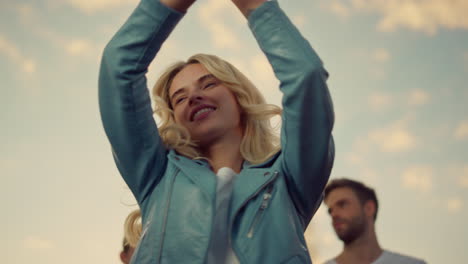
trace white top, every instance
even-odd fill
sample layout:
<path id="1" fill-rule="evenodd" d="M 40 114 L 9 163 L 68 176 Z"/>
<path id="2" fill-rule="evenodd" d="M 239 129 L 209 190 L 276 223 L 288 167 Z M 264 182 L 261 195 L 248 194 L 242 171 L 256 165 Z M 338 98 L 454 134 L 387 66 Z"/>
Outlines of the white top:
<path id="1" fill-rule="evenodd" d="M 216 210 L 210 245 L 208 251 L 208 255 L 207 264 L 239 264 L 239 262 L 229 243 L 228 236 L 228 220 L 227 215 L 230 204 L 235 173 L 233 170 L 227 167 L 220 168 L 216 174 L 217 178 L 216 208 Z"/>
<path id="2" fill-rule="evenodd" d="M 378 259 L 377 259 L 373 262 L 370 264 L 426 264 L 426 262 L 420 259 L 415 258 L 403 255 L 396 253 L 390 251 L 384 250 Z M 324 263 L 325 264 L 340 264 L 335 261 L 335 259 L 331 259 Z"/>

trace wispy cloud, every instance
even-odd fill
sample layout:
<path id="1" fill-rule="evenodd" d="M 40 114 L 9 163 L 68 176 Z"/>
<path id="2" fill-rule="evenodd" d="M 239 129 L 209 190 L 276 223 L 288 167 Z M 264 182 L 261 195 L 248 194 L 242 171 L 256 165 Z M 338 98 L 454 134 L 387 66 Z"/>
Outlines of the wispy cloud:
<path id="1" fill-rule="evenodd" d="M 296 15 L 291 18 L 292 22 L 296 25 L 295 26 L 301 29 L 305 26 L 307 19 L 305 15 Z"/>
<path id="2" fill-rule="evenodd" d="M 266 57 L 262 54 L 254 56 L 251 60 L 252 69 L 252 72 L 255 72 L 256 78 L 258 78 L 262 80 L 270 80 L 274 77 L 272 68 Z"/>
<path id="3" fill-rule="evenodd" d="M 434 170 L 432 167 L 425 165 L 416 165 L 408 168 L 403 171 L 402 176 L 402 186 L 405 188 L 421 192 L 430 192 L 433 188 L 433 178 Z"/>
<path id="4" fill-rule="evenodd" d="M 212 41 L 217 48 L 237 49 L 241 49 L 241 44 L 238 40 L 233 31 L 222 21 L 226 21 L 226 14 L 225 10 L 232 10 L 232 4 L 227 1 L 211 0 L 204 4 L 203 8 L 198 8 L 198 17 L 205 28 L 210 32 Z"/>
<path id="5" fill-rule="evenodd" d="M 2 35 L 0 35 L 0 54 L 2 54 L 12 61 L 13 63 L 17 64 L 22 71 L 29 74 L 37 72 L 36 71 L 36 64 L 35 60 L 24 55 L 22 51 L 21 51 L 19 47 Z"/>
<path id="6" fill-rule="evenodd" d="M 408 127 L 408 121 L 412 118 L 404 118 L 370 131 L 366 136 L 362 136 L 356 139 L 353 144 L 352 150 L 344 155 L 344 159 L 348 165 L 352 167 L 360 177 L 369 182 L 372 182 L 377 180 L 381 174 L 376 169 L 369 165 L 369 161 L 382 154 L 388 154 L 393 155 L 416 150 L 418 143 L 416 136 L 411 131 Z M 414 175 L 415 169 L 407 169 L 402 175 L 402 180 L 409 189 L 419 185 L 415 182 L 427 180 L 428 176 L 424 176 L 420 179 Z M 422 188 L 427 189 L 427 187 L 432 185 L 426 183 Z"/>
<path id="7" fill-rule="evenodd" d="M 407 128 L 405 120 L 399 120 L 399 121 L 381 128 L 376 129 L 370 132 L 369 135 L 370 142 L 376 145 L 383 152 L 391 153 L 395 153 L 409 151 L 415 148 L 417 142 L 416 138 L 411 131 Z"/>
<path id="8" fill-rule="evenodd" d="M 70 37 L 58 32 L 48 23 L 47 23 L 43 13 L 33 6 L 29 4 L 19 4 L 14 7 L 15 12 L 18 14 L 18 18 L 24 27 L 28 28 L 28 32 L 30 32 L 37 38 L 43 39 L 49 43 L 50 43 L 50 47 L 63 51 L 66 55 L 76 57 L 94 60 L 99 57 L 101 47 L 95 43 L 85 38 L 74 37 Z M 24 65 L 26 70 L 30 71 L 35 69 L 35 65 L 28 60 Z"/>
<path id="9" fill-rule="evenodd" d="M 456 197 L 452 198 L 449 198 L 446 203 L 446 206 L 447 210 L 451 213 L 456 213 L 460 212 L 463 206 L 463 202 L 460 198 Z"/>
<path id="10" fill-rule="evenodd" d="M 372 54 L 372 59 L 377 62 L 380 63 L 384 63 L 390 60 L 391 59 L 391 55 L 389 51 L 387 49 L 381 48 L 377 48 L 379 49 L 375 49 L 371 54 Z"/>
<path id="11" fill-rule="evenodd" d="M 376 13 L 381 16 L 377 24 L 377 29 L 381 31 L 388 32 L 394 31 L 400 28 L 407 28 L 412 30 L 424 32 L 428 34 L 435 34 L 440 28 L 455 29 L 468 29 L 468 18 L 466 15 L 468 12 L 468 1 L 444 0 L 349 0 L 336 0 L 330 2 L 326 5 L 330 11 L 341 17 L 347 16 L 354 13 Z"/>
<path id="12" fill-rule="evenodd" d="M 350 16 L 351 12 L 351 11 L 350 7 L 345 5 L 342 1 L 337 0 L 333 0 L 331 1 L 327 0 L 326 2 L 322 2 L 322 5 L 323 7 L 339 17 L 343 18 L 347 18 Z"/>
<path id="13" fill-rule="evenodd" d="M 64 49 L 65 49 L 67 53 L 73 56 L 82 56 L 91 54 L 95 55 L 96 51 L 96 49 L 94 45 L 89 41 L 84 39 L 73 39 L 75 40 L 70 40 L 65 43 L 63 43 Z"/>
<path id="14" fill-rule="evenodd" d="M 51 249 L 55 248 L 55 244 L 52 241 L 35 236 L 27 236 L 23 241 L 23 246 L 28 249 L 39 249 L 44 250 Z"/>
<path id="15" fill-rule="evenodd" d="M 412 90 L 396 93 L 392 93 L 385 91 L 379 91 L 373 92 L 368 96 L 367 101 L 369 106 L 371 110 L 378 111 L 387 110 L 392 107 L 405 107 L 410 106 L 414 107 L 421 106 L 427 104 L 431 101 L 431 94 L 425 90 L 419 89 L 410 89 Z"/>
<path id="16" fill-rule="evenodd" d="M 85 13 L 89 14 L 94 13 L 100 11 L 107 10 L 111 8 L 116 8 L 129 5 L 129 6 L 134 5 L 135 5 L 139 2 L 136 0 L 67 0 L 68 4 L 69 4 L 73 7 Z"/>
<path id="17" fill-rule="evenodd" d="M 384 92 L 375 92 L 371 94 L 370 94 L 368 98 L 368 103 L 372 110 L 377 111 L 379 111 L 387 109 L 391 106 L 394 100 L 392 95 L 388 93 Z"/>
<path id="18" fill-rule="evenodd" d="M 458 177 L 458 184 L 463 188 L 468 188 L 468 166 L 464 166 L 460 171 L 460 173 Z"/>
<path id="19" fill-rule="evenodd" d="M 454 134 L 455 139 L 460 140 L 464 140 L 468 139 L 468 120 L 463 120 L 465 121 L 461 121 L 456 128 Z"/>
<path id="20" fill-rule="evenodd" d="M 421 89 L 414 89 L 410 91 L 407 98 L 408 98 L 408 104 L 411 106 L 417 106 L 426 104 L 430 101 L 431 97 L 429 93 L 428 92 Z"/>

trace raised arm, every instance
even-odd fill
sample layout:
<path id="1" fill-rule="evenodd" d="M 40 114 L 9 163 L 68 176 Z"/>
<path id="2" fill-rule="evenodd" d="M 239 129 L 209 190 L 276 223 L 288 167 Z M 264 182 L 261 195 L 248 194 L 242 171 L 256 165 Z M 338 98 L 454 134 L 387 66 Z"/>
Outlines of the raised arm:
<path id="1" fill-rule="evenodd" d="M 331 133 L 334 121 L 334 116 L 331 99 L 326 83 L 328 74 L 324 68 L 322 62 L 310 45 L 279 7 L 275 0 L 264 3 L 248 14 L 248 19 L 250 27 L 261 48 L 266 55 L 273 68 L 275 75 L 280 80 L 280 88 L 283 94 L 282 104 L 283 108 L 281 137 L 282 157 L 282 168 L 287 181 L 290 194 L 299 212 L 304 218 L 308 222 L 313 215 L 321 199 L 323 189 L 330 175 L 334 157 L 334 147 Z M 246 3 L 250 0 L 232 0 L 238 2 Z"/>
<path id="2" fill-rule="evenodd" d="M 112 147 L 114 158 L 118 168 L 124 179 L 134 194 L 138 202 L 141 203 L 162 174 L 166 165 L 166 150 L 159 136 L 153 116 L 146 78 L 147 68 L 164 42 L 183 15 L 183 14 L 175 10 L 185 11 L 195 0 L 142 0 L 126 22 L 115 35 L 105 48 L 102 58 L 99 79 L 99 104 L 103 125 Z"/>

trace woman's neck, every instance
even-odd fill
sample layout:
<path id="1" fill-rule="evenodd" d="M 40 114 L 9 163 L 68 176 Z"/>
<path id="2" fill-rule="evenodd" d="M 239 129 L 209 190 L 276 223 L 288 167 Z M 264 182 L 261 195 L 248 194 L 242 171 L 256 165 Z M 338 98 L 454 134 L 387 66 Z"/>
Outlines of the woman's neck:
<path id="1" fill-rule="evenodd" d="M 243 158 L 240 152 L 240 146 L 242 138 L 238 137 L 228 139 L 224 139 L 211 144 L 207 148 L 202 149 L 202 153 L 204 157 L 208 158 L 208 159 L 213 171 L 216 173 L 219 169 L 225 167 L 229 167 L 237 173 L 239 173 L 242 168 Z"/>

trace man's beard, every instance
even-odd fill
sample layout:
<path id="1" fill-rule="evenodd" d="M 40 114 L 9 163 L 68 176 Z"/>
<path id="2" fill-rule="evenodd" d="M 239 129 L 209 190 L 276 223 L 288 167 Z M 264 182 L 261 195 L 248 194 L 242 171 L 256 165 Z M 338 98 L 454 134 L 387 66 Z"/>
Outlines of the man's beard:
<path id="1" fill-rule="evenodd" d="M 347 228 L 343 230 L 339 233 L 340 232 L 336 232 L 336 233 L 340 240 L 342 240 L 346 246 L 347 245 L 350 244 L 358 238 L 363 234 L 366 228 L 366 222 L 364 217 L 362 216 L 357 216 L 349 220 L 345 220 L 343 221 L 347 223 Z"/>

